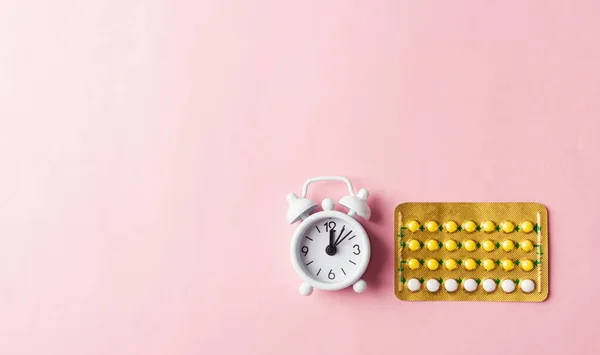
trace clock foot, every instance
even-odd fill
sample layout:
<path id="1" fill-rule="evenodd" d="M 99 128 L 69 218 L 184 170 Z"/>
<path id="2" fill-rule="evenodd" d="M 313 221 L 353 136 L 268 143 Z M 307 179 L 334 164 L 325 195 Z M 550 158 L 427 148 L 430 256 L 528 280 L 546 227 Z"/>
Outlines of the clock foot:
<path id="1" fill-rule="evenodd" d="M 363 280 L 362 279 L 353 284 L 353 288 L 355 292 L 360 293 L 366 291 L 367 287 L 367 283 Z"/>
<path id="2" fill-rule="evenodd" d="M 306 283 L 302 283 L 299 288 L 299 290 L 300 294 L 304 296 L 308 296 L 312 293 L 313 289 L 313 287 Z"/>

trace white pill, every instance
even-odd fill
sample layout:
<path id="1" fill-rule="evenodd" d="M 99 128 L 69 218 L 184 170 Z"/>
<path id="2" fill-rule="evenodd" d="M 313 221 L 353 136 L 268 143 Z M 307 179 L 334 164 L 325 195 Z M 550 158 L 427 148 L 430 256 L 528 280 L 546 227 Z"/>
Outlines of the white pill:
<path id="1" fill-rule="evenodd" d="M 524 293 L 530 293 L 534 291 L 535 287 L 535 282 L 530 279 L 525 279 L 527 280 L 523 280 L 521 284 L 521 288 Z"/>
<path id="2" fill-rule="evenodd" d="M 407 283 L 407 286 L 410 291 L 415 292 L 419 290 L 421 286 L 421 284 L 419 280 L 415 278 L 411 278 Z"/>
<path id="3" fill-rule="evenodd" d="M 451 293 L 456 291 L 458 288 L 458 282 L 454 279 L 447 279 L 444 283 L 444 284 L 446 291 L 451 292 Z"/>
<path id="4" fill-rule="evenodd" d="M 490 293 L 495 291 L 497 286 L 494 280 L 490 279 L 485 279 L 482 284 L 483 289 L 487 292 Z"/>
<path id="5" fill-rule="evenodd" d="M 506 293 L 511 293 L 515 290 L 516 286 L 514 281 L 510 279 L 505 279 L 504 281 L 503 279 L 501 286 L 502 286 L 502 290 Z"/>
<path id="6" fill-rule="evenodd" d="M 436 292 L 439 290 L 440 286 L 440 284 L 438 280 L 434 279 L 429 279 L 426 284 L 427 290 L 430 292 Z"/>
<path id="7" fill-rule="evenodd" d="M 463 285 L 464 289 L 468 292 L 472 292 L 476 290 L 477 288 L 477 282 L 473 279 L 466 279 Z"/>

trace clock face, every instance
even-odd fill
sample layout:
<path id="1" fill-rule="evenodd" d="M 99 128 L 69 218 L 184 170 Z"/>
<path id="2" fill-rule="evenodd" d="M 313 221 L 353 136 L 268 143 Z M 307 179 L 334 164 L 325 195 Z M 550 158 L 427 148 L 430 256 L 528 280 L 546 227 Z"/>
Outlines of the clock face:
<path id="1" fill-rule="evenodd" d="M 370 246 L 368 238 L 362 226 L 351 217 L 340 213 L 343 217 L 328 217 L 315 219 L 302 228 L 301 232 L 298 236 L 299 242 L 294 245 L 297 262 L 305 274 L 318 283 L 333 284 L 349 284 L 359 279 L 365 269 L 370 257 Z"/>

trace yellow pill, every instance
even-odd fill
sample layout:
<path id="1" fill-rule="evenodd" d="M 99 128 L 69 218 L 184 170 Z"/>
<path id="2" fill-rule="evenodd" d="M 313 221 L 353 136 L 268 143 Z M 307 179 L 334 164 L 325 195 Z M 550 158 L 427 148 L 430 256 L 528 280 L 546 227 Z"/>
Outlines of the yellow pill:
<path id="1" fill-rule="evenodd" d="M 456 241 L 452 240 L 446 240 L 444 243 L 445 248 L 449 251 L 453 251 L 457 249 L 458 247 Z"/>
<path id="2" fill-rule="evenodd" d="M 482 265 L 485 270 L 490 271 L 494 269 L 496 265 L 494 261 L 490 259 L 485 259 L 482 261 Z"/>
<path id="3" fill-rule="evenodd" d="M 466 232 L 470 233 L 476 230 L 477 226 L 473 221 L 468 221 L 464 222 L 462 227 Z"/>
<path id="4" fill-rule="evenodd" d="M 514 231 L 515 227 L 514 223 L 513 223 L 509 221 L 505 221 L 501 223 L 501 228 L 504 233 L 510 233 Z"/>
<path id="5" fill-rule="evenodd" d="M 413 258 L 412 258 L 407 261 L 407 263 L 408 267 L 412 270 L 419 268 L 420 264 L 420 263 L 417 259 Z"/>
<path id="6" fill-rule="evenodd" d="M 434 259 L 428 259 L 426 263 L 428 269 L 433 270 L 434 270 L 438 269 L 439 265 L 439 264 L 438 260 Z"/>
<path id="7" fill-rule="evenodd" d="M 475 241 L 471 240 L 468 240 L 464 242 L 464 246 L 465 250 L 469 251 L 473 251 L 477 248 L 477 244 Z"/>
<path id="8" fill-rule="evenodd" d="M 533 269 L 534 267 L 534 265 L 532 261 L 528 259 L 524 259 L 520 261 L 520 267 L 525 271 L 529 271 Z"/>
<path id="9" fill-rule="evenodd" d="M 445 230 L 449 233 L 452 233 L 456 231 L 458 227 L 457 223 L 453 221 L 446 221 L 444 225 Z"/>
<path id="10" fill-rule="evenodd" d="M 495 226 L 494 222 L 490 221 L 484 221 L 481 226 L 481 227 L 486 233 L 490 233 L 493 232 L 496 226 Z"/>
<path id="11" fill-rule="evenodd" d="M 418 221 L 412 220 L 407 225 L 408 230 L 414 233 L 415 232 L 420 229 L 420 225 Z"/>
<path id="12" fill-rule="evenodd" d="M 431 251 L 437 250 L 439 247 L 439 243 L 437 240 L 431 239 L 427 241 L 426 244 L 427 249 Z"/>
<path id="13" fill-rule="evenodd" d="M 433 232 L 438 231 L 439 227 L 438 223 L 434 221 L 430 221 L 425 224 L 425 227 L 429 232 Z"/>
<path id="14" fill-rule="evenodd" d="M 416 240 L 413 239 L 413 240 L 408 241 L 407 245 L 410 250 L 412 251 L 416 251 L 420 249 L 420 242 Z"/>
<path id="15" fill-rule="evenodd" d="M 533 229 L 534 226 L 533 225 L 530 221 L 525 221 L 521 223 L 520 228 L 524 233 L 530 233 Z"/>
<path id="16" fill-rule="evenodd" d="M 471 258 L 467 258 L 469 259 L 464 260 L 463 264 L 466 269 L 469 270 L 474 270 L 477 266 L 477 264 L 475 260 Z"/>
<path id="17" fill-rule="evenodd" d="M 504 270 L 509 271 L 513 269 L 515 265 L 512 261 L 508 259 L 505 259 L 501 261 L 501 266 Z"/>
<path id="18" fill-rule="evenodd" d="M 532 250 L 533 248 L 533 243 L 529 240 L 524 240 L 520 242 L 520 246 L 523 251 L 528 252 Z"/>
<path id="19" fill-rule="evenodd" d="M 493 242 L 490 240 L 485 240 L 487 241 L 483 241 L 481 245 L 482 245 L 482 247 L 485 251 L 490 252 L 494 250 L 495 248 L 494 242 Z"/>
<path id="20" fill-rule="evenodd" d="M 449 270 L 454 270 L 458 267 L 458 263 L 453 259 L 446 259 L 444 262 L 444 266 Z"/>
<path id="21" fill-rule="evenodd" d="M 507 252 L 512 251 L 515 246 L 514 242 L 511 240 L 503 240 L 501 244 L 502 249 Z"/>

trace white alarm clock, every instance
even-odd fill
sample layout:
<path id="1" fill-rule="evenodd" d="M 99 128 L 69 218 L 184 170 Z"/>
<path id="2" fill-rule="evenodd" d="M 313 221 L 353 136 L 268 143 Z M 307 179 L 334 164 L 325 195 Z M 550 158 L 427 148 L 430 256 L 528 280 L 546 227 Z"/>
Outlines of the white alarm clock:
<path id="1" fill-rule="evenodd" d="M 307 296 L 311 294 L 314 288 L 330 291 L 340 290 L 352 286 L 357 293 L 365 292 L 367 285 L 361 278 L 367 268 L 370 258 L 370 243 L 367 233 L 354 216 L 359 216 L 367 221 L 370 217 L 370 209 L 367 204 L 368 192 L 363 188 L 355 195 L 351 182 L 347 178 L 339 176 L 325 176 L 310 179 L 305 182 L 301 198 L 291 192 L 287 197 L 289 205 L 287 219 L 290 224 L 302 220 L 292 238 L 291 245 L 291 259 L 293 267 L 303 281 L 299 289 L 301 294 Z M 348 209 L 347 214 L 334 210 L 334 201 L 326 197 L 322 202 L 323 211 L 310 214 L 318 204 L 306 197 L 308 188 L 311 183 L 320 181 L 343 181 L 347 185 L 350 195 L 342 198 L 339 203 Z"/>

